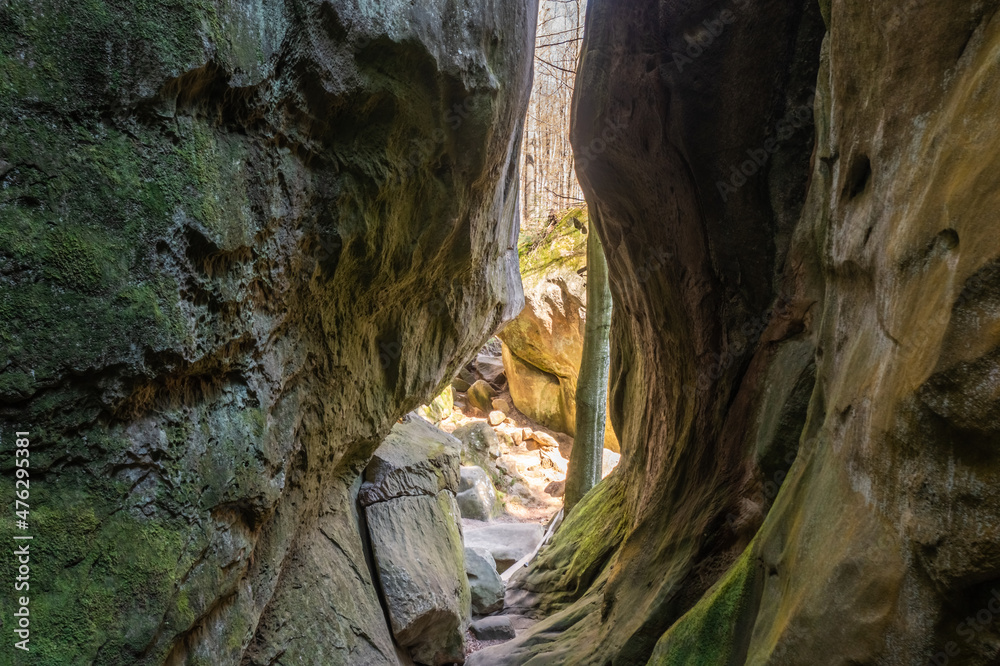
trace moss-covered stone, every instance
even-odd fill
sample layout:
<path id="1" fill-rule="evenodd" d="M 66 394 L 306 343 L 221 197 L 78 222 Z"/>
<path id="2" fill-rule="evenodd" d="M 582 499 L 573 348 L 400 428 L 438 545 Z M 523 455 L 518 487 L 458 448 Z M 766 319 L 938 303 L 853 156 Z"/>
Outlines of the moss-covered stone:
<path id="1" fill-rule="evenodd" d="M 13 0 L 0 7 L 0 440 L 5 448 L 16 430 L 32 431 L 32 522 L 39 557 L 31 593 L 39 624 L 37 652 L 46 664 L 271 663 L 280 652 L 302 663 L 340 663 L 348 653 L 366 663 L 393 663 L 395 653 L 365 562 L 361 524 L 347 490 L 395 419 L 438 393 L 492 332 L 521 307 L 514 246 L 517 142 L 531 65 L 521 48 L 531 25 L 526 6 L 504 2 L 495 12 L 467 11 L 459 30 L 442 2 L 357 8 L 352 3 L 206 0 L 83 1 Z M 0 471 L 10 476 L 13 459 L 3 460 Z"/>
<path id="2" fill-rule="evenodd" d="M 659 640 L 648 662 L 648 666 L 726 666 L 743 663 L 756 600 L 755 593 L 758 589 L 759 567 L 751 545 L 744 553 L 696 605 L 676 622 Z"/>

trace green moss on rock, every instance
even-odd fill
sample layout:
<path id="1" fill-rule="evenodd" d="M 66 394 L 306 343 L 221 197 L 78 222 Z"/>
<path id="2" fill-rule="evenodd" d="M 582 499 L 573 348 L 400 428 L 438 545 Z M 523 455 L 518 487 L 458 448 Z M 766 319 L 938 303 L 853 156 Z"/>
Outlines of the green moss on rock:
<path id="1" fill-rule="evenodd" d="M 747 629 L 741 625 L 741 619 L 747 611 L 754 612 L 753 602 L 757 565 L 751 544 L 721 580 L 717 582 L 701 600 L 672 626 L 659 640 L 648 662 L 648 666 L 726 666 L 742 662 L 741 647 L 744 651 L 747 643 L 739 633 Z"/>

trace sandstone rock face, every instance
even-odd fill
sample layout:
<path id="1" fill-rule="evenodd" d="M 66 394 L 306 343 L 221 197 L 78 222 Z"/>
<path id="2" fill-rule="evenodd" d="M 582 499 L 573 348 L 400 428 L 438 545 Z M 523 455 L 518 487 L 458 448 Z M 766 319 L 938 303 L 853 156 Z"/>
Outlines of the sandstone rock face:
<path id="1" fill-rule="evenodd" d="M 447 418 L 452 415 L 454 408 L 454 390 L 453 386 L 449 385 L 437 396 L 429 404 L 419 407 L 418 411 L 423 418 L 430 422 L 437 423 Z"/>
<path id="2" fill-rule="evenodd" d="M 464 633 L 469 619 L 471 596 L 465 571 L 464 552 L 458 507 L 452 492 L 442 491 L 435 496 L 402 497 L 375 504 L 366 509 L 373 553 L 394 636 L 418 663 L 434 666 L 463 660 L 465 643 Z"/>
<path id="3" fill-rule="evenodd" d="M 460 465 L 461 447 L 460 441 L 419 418 L 408 416 L 403 422 L 394 426 L 389 435 L 375 452 L 364 473 L 364 482 L 360 488 L 359 502 L 365 506 L 397 497 L 423 495 L 434 496 L 442 490 L 458 491 L 462 482 Z"/>
<path id="4" fill-rule="evenodd" d="M 472 613 L 476 615 L 486 615 L 503 609 L 505 585 L 497 570 L 495 561 L 492 555 L 488 550 L 481 548 L 467 548 L 465 550 L 465 566 L 471 594 L 471 605 Z"/>
<path id="5" fill-rule="evenodd" d="M 512 399 L 521 412 L 545 426 L 571 435 L 575 433 L 575 393 L 583 347 L 586 304 L 586 281 L 583 275 L 586 265 L 586 236 L 573 224 L 583 213 L 563 217 L 548 236 L 535 245 L 522 247 L 519 252 L 526 305 L 521 313 L 498 334 L 503 343 L 502 355 Z M 618 441 L 609 420 L 606 430 L 606 447 L 618 452 Z"/>
<path id="6" fill-rule="evenodd" d="M 996 456 L 1000 328 L 1000 134 L 995 121 L 1000 95 L 1000 3 L 907 4 L 842 0 L 820 3 L 825 29 L 812 3 L 733 3 L 724 11 L 683 3 L 592 1 L 576 99 L 574 139 L 580 176 L 607 248 L 615 306 L 612 409 L 623 443 L 622 465 L 575 509 L 532 569 L 510 583 L 550 617 L 508 644 L 472 655 L 469 664 L 756 664 L 995 664 L 1000 637 L 991 608 L 1000 577 L 1000 461 Z M 661 269 L 646 272 L 648 250 L 662 246 L 671 257 Z"/>
<path id="7" fill-rule="evenodd" d="M 506 616 L 495 616 L 482 618 L 472 623 L 471 630 L 477 639 L 484 641 L 505 640 L 511 639 L 515 637 L 515 631 L 510 618 Z"/>
<path id="8" fill-rule="evenodd" d="M 46 628 L 30 646 L 39 663 L 396 664 L 398 658 L 364 558 L 353 482 L 397 418 L 436 395 L 500 324 L 522 309 L 515 250 L 519 134 L 529 88 L 535 3 L 479 0 L 359 3 L 337 0 L 93 3 L 47 0 L 4 3 L 0 10 L 0 433 L 5 449 L 16 431 L 32 432 L 31 471 L 45 482 L 31 525 L 40 547 L 30 597 Z M 13 596 L 2 596 L 0 614 L 11 617 Z M 5 520 L 0 538 L 10 543 L 12 526 Z M 432 498 L 398 499 L 424 505 Z"/>

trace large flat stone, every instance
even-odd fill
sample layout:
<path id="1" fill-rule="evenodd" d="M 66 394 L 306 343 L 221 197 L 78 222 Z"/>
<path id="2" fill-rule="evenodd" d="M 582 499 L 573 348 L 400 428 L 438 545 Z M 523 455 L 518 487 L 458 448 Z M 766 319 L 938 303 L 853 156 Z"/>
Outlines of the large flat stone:
<path id="1" fill-rule="evenodd" d="M 470 592 L 465 570 L 464 553 L 456 503 L 450 491 L 442 491 L 435 496 L 407 496 L 376 503 L 366 508 L 373 554 L 393 634 L 398 642 L 408 650 L 415 661 L 432 666 L 464 660 L 465 630 L 470 612 Z"/>
<path id="2" fill-rule="evenodd" d="M 458 489 L 461 445 L 459 440 L 418 417 L 408 416 L 404 421 L 393 426 L 392 431 L 376 451 L 365 471 L 365 481 L 359 493 L 359 501 L 365 506 L 381 501 L 406 496 L 426 495 L 435 496 L 439 491 L 447 489 L 454 491 Z"/>
<path id="3" fill-rule="evenodd" d="M 531 553 L 542 540 L 544 533 L 543 526 L 533 523 L 500 523 L 465 529 L 465 547 L 485 549 L 490 552 L 496 562 L 497 571 L 501 573 L 525 556 Z"/>

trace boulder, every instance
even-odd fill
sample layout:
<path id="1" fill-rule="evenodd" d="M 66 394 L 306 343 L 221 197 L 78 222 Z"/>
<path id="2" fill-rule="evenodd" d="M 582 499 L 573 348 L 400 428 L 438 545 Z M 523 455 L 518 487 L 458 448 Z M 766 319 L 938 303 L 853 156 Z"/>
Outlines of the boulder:
<path id="1" fill-rule="evenodd" d="M 461 441 L 419 418 L 406 417 L 403 422 L 395 424 L 390 433 L 377 450 L 365 470 L 363 483 L 359 495 L 359 500 L 363 506 L 390 499 L 405 496 L 428 495 L 433 496 L 445 489 L 457 492 L 460 482 Z"/>
<path id="2" fill-rule="evenodd" d="M 482 465 L 487 464 L 489 460 L 498 457 L 501 453 L 499 440 L 497 434 L 488 424 L 481 421 L 476 421 L 457 428 L 452 434 L 456 438 L 460 440 L 462 445 L 462 461 Z"/>
<path id="3" fill-rule="evenodd" d="M 502 384 L 505 380 L 504 376 L 505 368 L 502 358 L 495 356 L 484 354 L 478 354 L 476 361 L 476 368 L 483 379 L 492 385 L 496 386 Z"/>
<path id="4" fill-rule="evenodd" d="M 458 392 L 463 393 L 467 392 L 471 385 L 470 383 L 460 377 L 456 377 L 452 379 L 451 385 L 454 390 Z"/>
<path id="5" fill-rule="evenodd" d="M 492 401 L 496 395 L 496 392 L 485 380 L 479 379 L 472 384 L 466 393 L 469 404 L 484 413 L 489 413 L 492 409 Z"/>
<path id="6" fill-rule="evenodd" d="M 465 566 L 471 594 L 471 607 L 473 615 L 485 615 L 502 610 L 504 603 L 505 582 L 501 578 L 497 570 L 495 560 L 487 549 L 465 547 Z"/>
<path id="7" fill-rule="evenodd" d="M 498 512 L 498 497 L 494 486 L 487 472 L 478 466 L 461 466 L 460 492 L 455 496 L 463 518 L 485 521 L 492 519 Z"/>
<path id="8" fill-rule="evenodd" d="M 454 389 L 450 384 L 431 402 L 418 408 L 418 413 L 427 420 L 433 423 L 439 422 L 447 418 L 452 415 L 454 407 Z"/>
<path id="9" fill-rule="evenodd" d="M 481 618 L 473 622 L 470 628 L 473 634 L 478 640 L 487 641 L 509 640 L 516 637 L 516 633 L 509 617 L 504 615 Z"/>
<path id="10" fill-rule="evenodd" d="M 400 645 L 407 649 L 416 662 L 433 666 L 464 661 L 465 629 L 469 618 L 471 595 L 466 571 L 458 508 L 451 492 L 444 490 L 435 495 L 407 496 L 371 504 L 366 510 L 373 556 L 393 634 Z"/>
<path id="11" fill-rule="evenodd" d="M 542 431 L 536 431 L 538 430 L 532 432 L 530 440 L 534 443 L 537 448 L 548 449 L 558 449 L 559 445 L 558 441 L 551 435 Z M 529 449 L 533 446 L 529 444 Z"/>
<path id="12" fill-rule="evenodd" d="M 483 526 L 470 527 L 465 530 L 465 547 L 486 549 L 493 556 L 498 573 L 502 573 L 519 560 L 533 551 L 543 538 L 543 526 L 533 523 L 500 523 Z"/>
<path id="13" fill-rule="evenodd" d="M 582 356 L 586 309 L 586 280 L 581 274 L 586 264 L 586 237 L 580 229 L 588 224 L 586 212 L 578 209 L 570 212 L 557 222 L 554 228 L 536 243 L 519 247 L 526 306 L 498 335 L 502 342 L 502 357 L 512 401 L 521 412 L 546 427 L 571 435 L 575 434 L 575 399 L 577 379 Z M 619 444 L 608 418 L 605 434 L 605 447 L 618 451 Z"/>
<path id="14" fill-rule="evenodd" d="M 305 0 L 145 0 L 141 2 L 0 2 L 0 428 L 5 454 L 17 430 L 38 433 L 30 469 L 44 476 L 44 507 L 32 525 L 48 543 L 31 589 L 32 616 L 39 610 L 38 663 L 204 664 L 397 664 L 392 637 L 367 566 L 352 483 L 392 425 L 415 406 L 433 399 L 452 371 L 523 306 L 516 254 L 519 146 L 530 90 L 536 3 L 507 0 L 497 2 Z M 7 635 L 14 597 L 2 595 L 0 614 Z M 9 544 L 12 527 L 5 520 L 0 535 Z"/>

